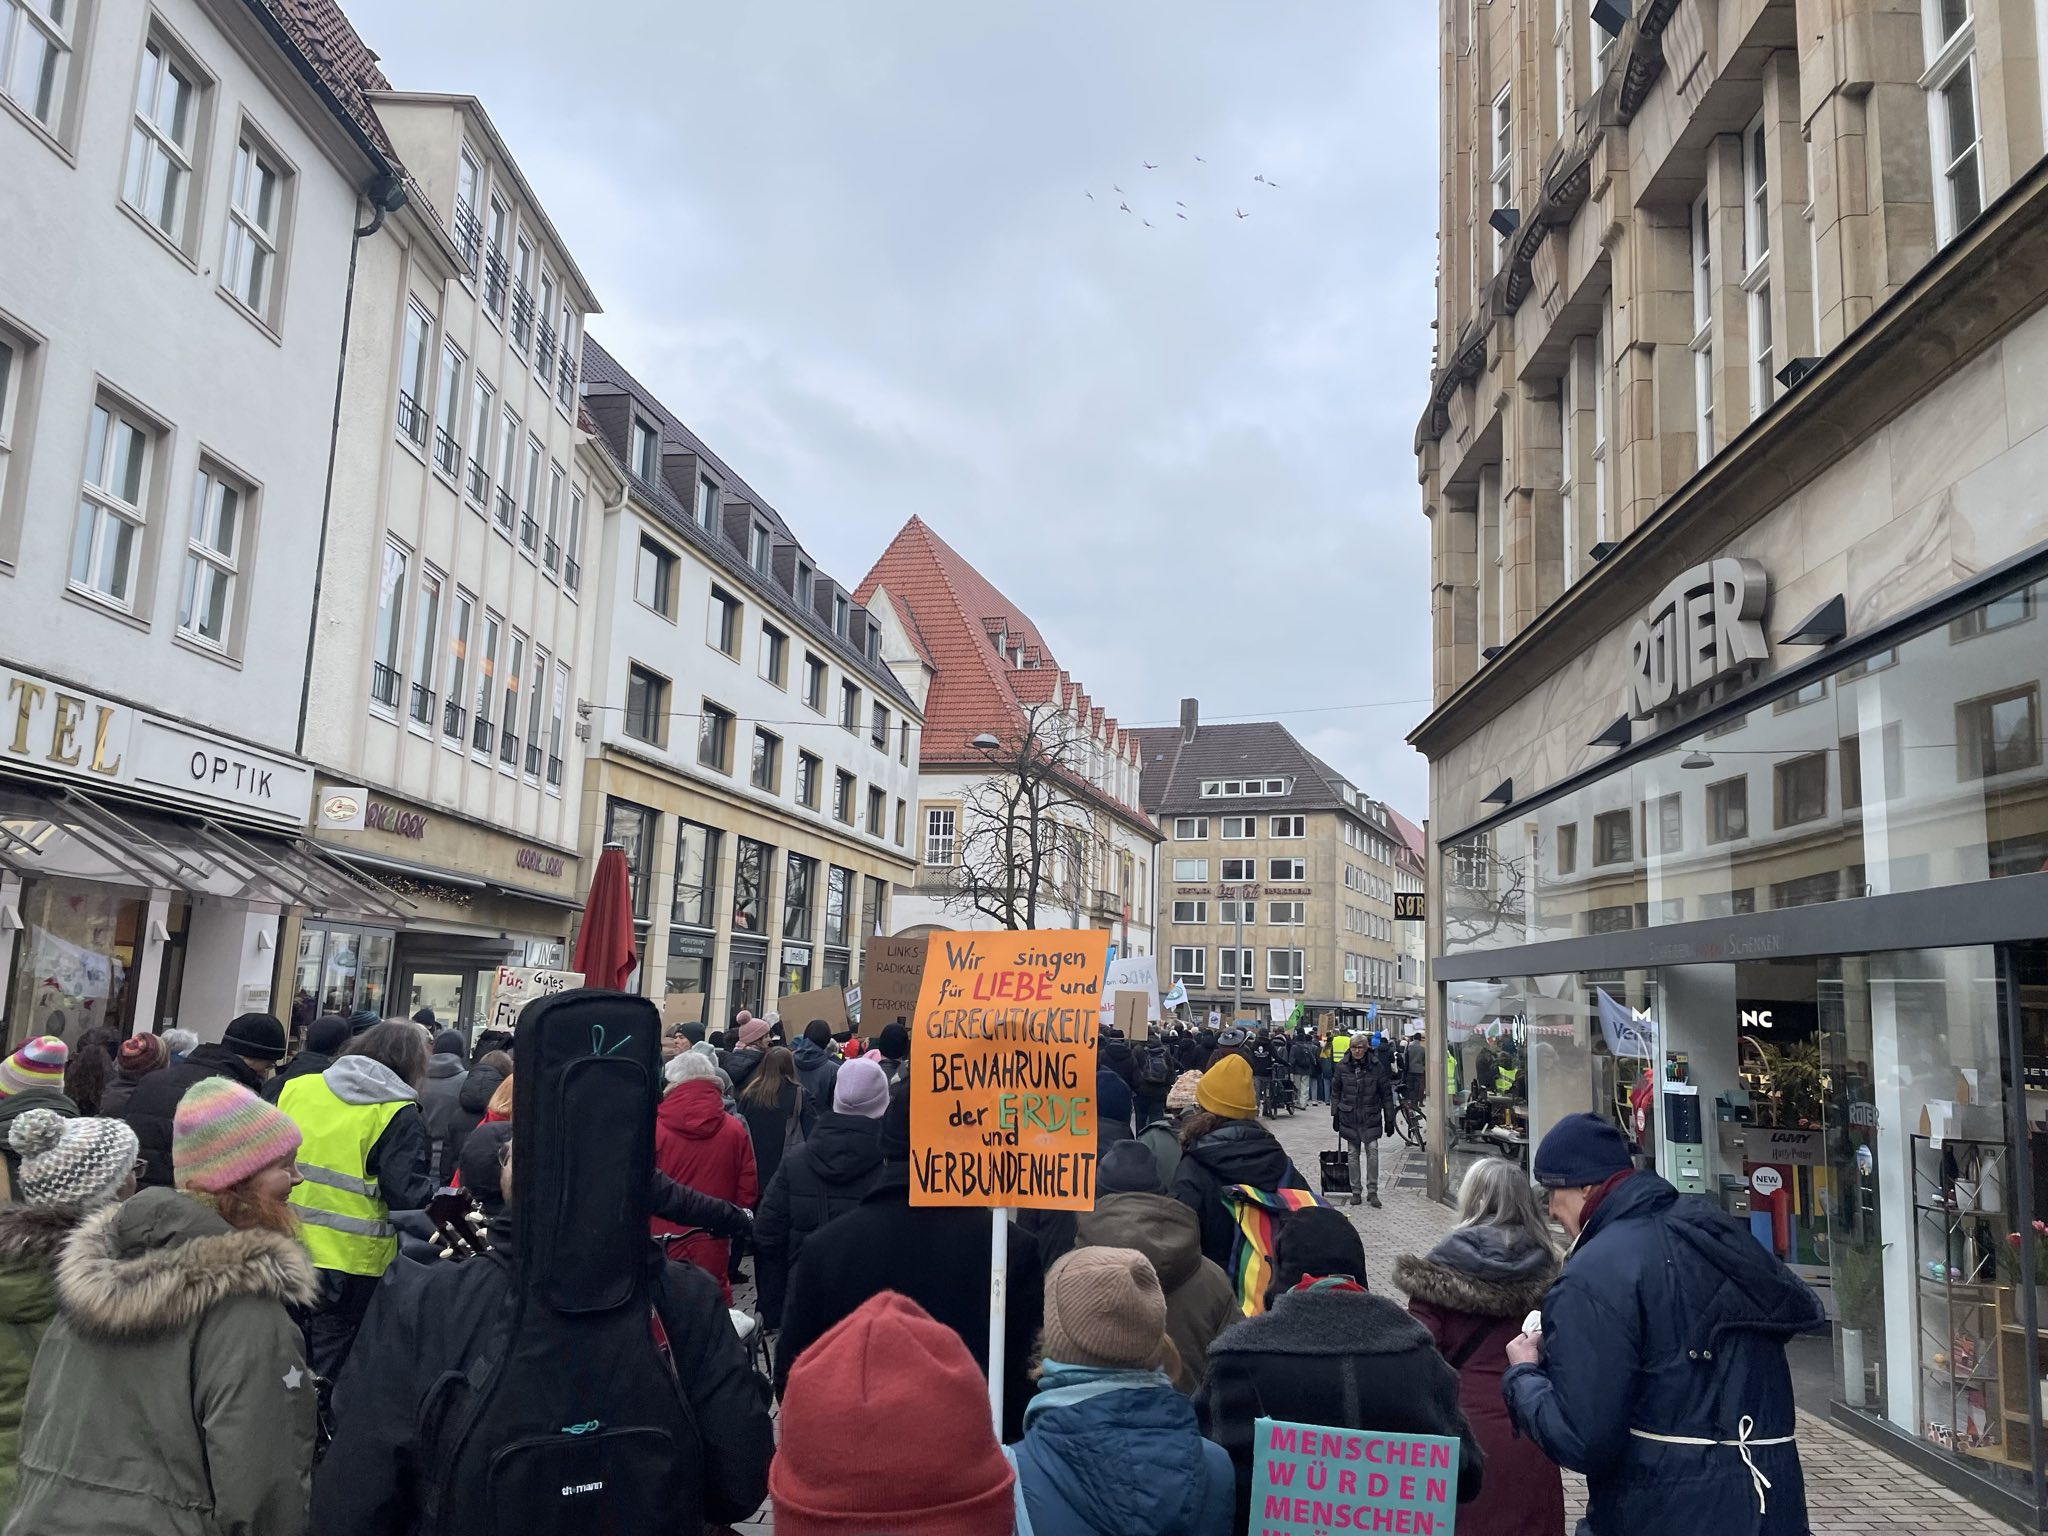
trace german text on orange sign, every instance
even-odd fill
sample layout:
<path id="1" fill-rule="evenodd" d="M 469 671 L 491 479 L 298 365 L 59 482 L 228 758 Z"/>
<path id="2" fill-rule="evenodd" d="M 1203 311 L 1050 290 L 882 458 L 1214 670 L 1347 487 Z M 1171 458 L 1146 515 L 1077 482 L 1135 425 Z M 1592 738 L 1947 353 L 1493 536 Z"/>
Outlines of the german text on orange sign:
<path id="1" fill-rule="evenodd" d="M 1097 1134 L 1095 1087 L 1097 1038 L 1108 934 L 1097 930 L 933 934 L 927 954 L 912 1032 L 912 1205 L 1087 1210 L 1094 1206 Z"/>

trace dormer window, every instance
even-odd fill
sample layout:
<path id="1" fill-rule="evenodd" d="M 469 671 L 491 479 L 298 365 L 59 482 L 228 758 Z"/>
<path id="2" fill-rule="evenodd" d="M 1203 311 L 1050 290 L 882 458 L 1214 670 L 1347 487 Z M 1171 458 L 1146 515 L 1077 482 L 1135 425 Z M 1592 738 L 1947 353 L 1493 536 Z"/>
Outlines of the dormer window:
<path id="1" fill-rule="evenodd" d="M 832 603 L 832 627 L 835 634 L 843 639 L 849 635 L 850 617 L 850 601 L 844 593 L 834 593 Z"/>
<path id="2" fill-rule="evenodd" d="M 766 525 L 757 522 L 752 525 L 749 557 L 751 566 L 759 573 L 768 574 L 771 565 L 772 543 L 771 532 Z"/>
<path id="3" fill-rule="evenodd" d="M 721 495 L 718 485 L 707 476 L 700 476 L 697 485 L 695 516 L 700 527 L 708 534 L 716 534 L 720 517 Z"/>
<path id="4" fill-rule="evenodd" d="M 632 422 L 630 463 L 633 474 L 644 482 L 652 484 L 659 478 L 660 434 L 651 424 L 636 416 Z"/>
<path id="5" fill-rule="evenodd" d="M 798 603 L 807 609 L 812 607 L 814 600 L 814 571 L 810 565 L 800 560 L 795 565 L 794 593 Z"/>

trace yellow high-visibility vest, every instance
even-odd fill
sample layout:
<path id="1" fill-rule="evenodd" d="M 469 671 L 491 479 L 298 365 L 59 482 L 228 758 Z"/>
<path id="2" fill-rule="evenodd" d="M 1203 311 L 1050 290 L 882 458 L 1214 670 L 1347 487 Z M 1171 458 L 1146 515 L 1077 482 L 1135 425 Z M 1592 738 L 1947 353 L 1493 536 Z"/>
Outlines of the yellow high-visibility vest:
<path id="1" fill-rule="evenodd" d="M 367 1158 L 393 1117 L 412 1101 L 354 1105 L 339 1098 L 316 1072 L 292 1078 L 279 1094 L 279 1108 L 297 1124 L 303 1136 L 297 1163 L 302 1179 L 288 1198 L 301 1222 L 301 1236 L 315 1267 L 363 1276 L 381 1276 L 397 1257 L 398 1247 L 388 1208 L 367 1171 Z"/>

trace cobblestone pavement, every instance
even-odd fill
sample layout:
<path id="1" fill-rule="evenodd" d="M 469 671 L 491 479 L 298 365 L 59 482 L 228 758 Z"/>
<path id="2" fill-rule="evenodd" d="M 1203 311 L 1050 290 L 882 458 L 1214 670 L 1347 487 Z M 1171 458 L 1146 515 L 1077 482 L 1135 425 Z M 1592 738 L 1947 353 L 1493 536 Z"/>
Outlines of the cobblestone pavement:
<path id="1" fill-rule="evenodd" d="M 1799 1413 L 1799 1437 L 1811 1526 L 1815 1536 L 1992 1536 L 2015 1528 L 1895 1459 L 1810 1413 Z M 1382 1143 L 1382 1209 L 1344 1207 L 1363 1235 L 1372 1289 L 1402 1299 L 1390 1282 L 1392 1264 L 1400 1254 L 1427 1251 L 1453 1224 L 1449 1208 L 1426 1197 L 1421 1155 L 1392 1140 Z M 1305 1177 L 1316 1179 L 1317 1153 L 1334 1145 L 1328 1115 L 1319 1110 L 1270 1122 Z M 1583 1480 L 1566 1473 L 1568 1530 L 1584 1512 Z"/>
<path id="2" fill-rule="evenodd" d="M 1910 1468 L 1809 1413 L 1800 1413 L 1799 1433 L 1811 1524 L 1815 1536 L 1993 1536 L 2016 1529 Z M 1371 1288 L 1399 1298 L 1391 1283 L 1392 1262 L 1403 1253 L 1427 1251 L 1452 1225 L 1450 1209 L 1427 1198 L 1421 1155 L 1390 1139 L 1382 1145 L 1382 1209 L 1345 1207 L 1364 1238 Z M 1269 1122 L 1306 1178 L 1316 1179 L 1317 1153 L 1333 1145 L 1327 1111 L 1321 1108 Z M 1566 1473 L 1567 1533 L 1584 1512 L 1583 1480 Z M 757 1536 L 774 1528 L 766 1508 L 753 1520 L 734 1528 L 745 1536 Z M 745 1307 L 752 1300 L 746 1288 L 736 1288 L 736 1302 Z"/>

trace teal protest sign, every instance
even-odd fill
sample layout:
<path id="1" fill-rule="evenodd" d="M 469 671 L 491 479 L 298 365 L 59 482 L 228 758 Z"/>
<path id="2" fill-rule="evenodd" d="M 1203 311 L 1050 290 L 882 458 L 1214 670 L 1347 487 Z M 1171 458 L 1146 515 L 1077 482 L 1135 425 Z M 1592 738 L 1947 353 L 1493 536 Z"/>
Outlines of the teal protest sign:
<path id="1" fill-rule="evenodd" d="M 1453 1536 L 1460 1442 L 1453 1438 L 1341 1429 L 1260 1418 L 1256 1421 L 1253 1445 L 1255 1472 L 1250 1509 L 1251 1536 L 1328 1536 L 1342 1532 L 1387 1532 L 1410 1536 Z"/>

